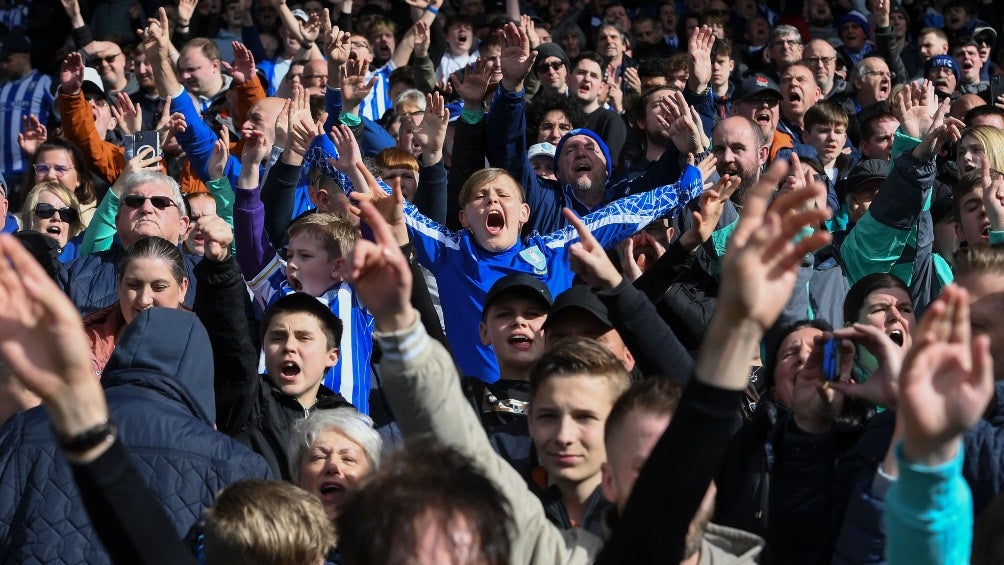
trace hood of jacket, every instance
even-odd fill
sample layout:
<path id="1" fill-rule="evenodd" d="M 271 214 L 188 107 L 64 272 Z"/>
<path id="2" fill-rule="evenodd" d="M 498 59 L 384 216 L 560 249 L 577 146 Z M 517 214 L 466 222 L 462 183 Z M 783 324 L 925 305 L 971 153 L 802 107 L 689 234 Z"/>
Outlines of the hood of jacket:
<path id="1" fill-rule="evenodd" d="M 208 334 L 196 315 L 184 310 L 164 308 L 151 308 L 140 313 L 124 331 L 103 373 L 102 385 L 107 389 L 126 384 L 152 389 L 185 405 L 193 414 L 209 425 L 214 425 L 216 418 L 213 356 Z"/>

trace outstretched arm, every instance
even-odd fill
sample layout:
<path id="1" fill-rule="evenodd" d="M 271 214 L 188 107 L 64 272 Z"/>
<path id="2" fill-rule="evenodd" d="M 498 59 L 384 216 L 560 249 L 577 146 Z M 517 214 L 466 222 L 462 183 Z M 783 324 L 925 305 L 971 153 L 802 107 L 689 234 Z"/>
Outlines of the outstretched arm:
<path id="1" fill-rule="evenodd" d="M 718 307 L 691 380 L 669 427 L 655 447 L 638 477 L 624 513 L 599 560 L 603 563 L 673 561 L 682 559 L 687 528 L 705 493 L 723 455 L 734 424 L 739 397 L 746 386 L 748 366 L 766 329 L 774 323 L 794 286 L 801 257 L 829 241 L 829 234 L 817 232 L 793 244 L 792 240 L 805 226 L 825 219 L 828 213 L 818 210 L 799 211 L 816 193 L 808 188 L 780 195 L 767 205 L 786 165 L 779 162 L 772 166 L 746 200 L 743 217 L 732 238 L 724 264 Z"/>
<path id="2" fill-rule="evenodd" d="M 899 465 L 899 479 L 890 489 L 886 503 L 887 540 L 886 557 L 890 563 L 963 563 L 969 561 L 973 522 L 972 495 L 962 476 L 961 435 L 980 420 L 993 393 L 993 365 L 989 348 L 989 337 L 982 335 L 974 338 L 971 334 L 968 292 L 958 287 L 949 285 L 938 300 L 932 304 L 921 326 L 918 340 L 907 356 L 900 379 L 900 393 L 897 428 L 902 431 L 903 439 L 896 453 Z"/>
<path id="3" fill-rule="evenodd" d="M 428 338 L 409 303 L 411 272 L 393 234 L 378 212 L 367 202 L 361 205 L 363 219 L 374 229 L 374 242 L 360 240 L 348 256 L 342 272 L 345 279 L 354 285 L 361 300 L 374 316 L 382 351 L 381 370 L 385 391 L 402 431 L 408 436 L 430 434 L 439 442 L 458 450 L 479 465 L 482 471 L 507 498 L 511 509 L 515 530 L 510 543 L 514 555 L 527 555 L 540 562 L 586 562 L 595 554 L 598 543 L 591 535 L 579 532 L 560 532 L 547 521 L 539 503 L 526 487 L 522 478 L 493 451 L 482 428 L 463 395 L 454 363 L 441 345 Z"/>

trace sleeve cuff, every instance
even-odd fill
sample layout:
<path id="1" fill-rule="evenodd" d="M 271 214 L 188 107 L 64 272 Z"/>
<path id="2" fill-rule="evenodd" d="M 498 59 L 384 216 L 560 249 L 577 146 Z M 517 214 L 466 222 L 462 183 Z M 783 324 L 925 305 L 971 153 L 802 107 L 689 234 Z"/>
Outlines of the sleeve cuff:
<path id="1" fill-rule="evenodd" d="M 400 363 L 412 360 L 425 351 L 430 346 L 430 339 L 421 322 L 421 317 L 416 310 L 413 324 L 407 328 L 391 332 L 374 331 L 374 335 L 377 339 L 383 355 L 387 360 Z"/>

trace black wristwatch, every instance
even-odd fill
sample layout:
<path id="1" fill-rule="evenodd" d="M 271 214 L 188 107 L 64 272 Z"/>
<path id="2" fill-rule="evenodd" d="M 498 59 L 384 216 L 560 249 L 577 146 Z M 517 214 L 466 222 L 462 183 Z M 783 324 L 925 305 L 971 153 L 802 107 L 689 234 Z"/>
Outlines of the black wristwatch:
<path id="1" fill-rule="evenodd" d="M 100 424 L 73 436 L 67 437 L 56 434 L 58 439 L 59 444 L 64 451 L 71 453 L 83 453 L 95 447 L 108 440 L 113 440 L 117 435 L 117 428 L 110 421 L 106 421 Z"/>

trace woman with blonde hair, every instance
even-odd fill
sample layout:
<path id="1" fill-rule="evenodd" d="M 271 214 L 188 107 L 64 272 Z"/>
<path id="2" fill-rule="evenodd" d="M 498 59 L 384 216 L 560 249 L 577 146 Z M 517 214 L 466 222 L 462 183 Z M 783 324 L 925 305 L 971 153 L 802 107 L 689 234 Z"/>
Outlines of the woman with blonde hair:
<path id="1" fill-rule="evenodd" d="M 82 221 L 81 207 L 74 193 L 57 181 L 43 181 L 35 185 L 26 196 L 21 213 L 21 221 L 22 229 L 40 232 L 56 240 L 60 251 L 59 260 L 64 263 L 76 258 L 79 246 L 85 226 Z"/>

